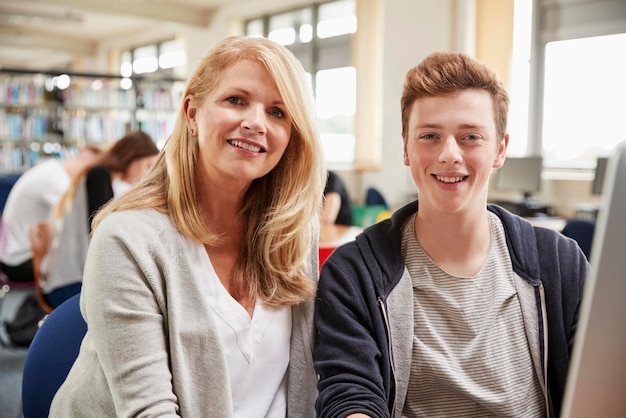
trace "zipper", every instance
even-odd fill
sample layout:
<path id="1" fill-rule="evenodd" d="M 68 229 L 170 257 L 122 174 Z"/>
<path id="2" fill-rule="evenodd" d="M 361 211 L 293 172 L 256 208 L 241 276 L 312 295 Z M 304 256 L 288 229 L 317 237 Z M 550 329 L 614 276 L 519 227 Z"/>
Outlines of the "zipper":
<path id="1" fill-rule="evenodd" d="M 378 304 L 384 319 L 388 342 L 388 347 L 387 345 L 389 360 L 390 358 L 390 367 L 392 375 L 394 393 L 391 412 L 391 416 L 394 417 L 396 416 L 396 399 L 397 385 L 395 367 L 395 363 L 393 357 L 392 346 L 389 321 L 384 301 L 383 301 L 382 297 L 378 297 Z"/>
<path id="2" fill-rule="evenodd" d="M 543 360 L 544 390 L 544 399 L 546 410 L 546 414 L 547 418 L 550 418 L 550 414 L 548 390 L 548 353 L 547 320 L 547 316 L 545 295 L 544 288 L 541 283 L 538 287 L 540 299 L 541 306 L 542 324 L 543 346 L 543 353 L 542 351 Z"/>

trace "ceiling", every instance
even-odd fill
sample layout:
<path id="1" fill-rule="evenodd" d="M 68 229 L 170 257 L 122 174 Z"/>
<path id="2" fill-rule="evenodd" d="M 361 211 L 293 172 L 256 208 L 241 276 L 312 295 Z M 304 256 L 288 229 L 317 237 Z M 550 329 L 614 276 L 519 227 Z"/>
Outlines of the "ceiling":
<path id="1" fill-rule="evenodd" d="M 14 68 L 35 70 L 58 69 L 66 68 L 74 61 L 83 57 L 93 57 L 98 50 L 99 45 L 157 29 L 173 28 L 185 25 L 200 28 L 208 26 L 212 16 L 218 7 L 235 0 L 21 0 L 0 0 L 0 68 Z"/>

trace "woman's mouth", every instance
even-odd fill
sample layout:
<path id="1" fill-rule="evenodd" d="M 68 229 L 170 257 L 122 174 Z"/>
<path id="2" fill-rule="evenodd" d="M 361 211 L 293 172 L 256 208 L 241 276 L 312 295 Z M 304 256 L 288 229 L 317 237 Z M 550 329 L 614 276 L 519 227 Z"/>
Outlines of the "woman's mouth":
<path id="1" fill-rule="evenodd" d="M 247 143 L 241 141 L 233 140 L 228 140 L 227 142 L 233 146 L 239 148 L 249 151 L 253 152 L 260 153 L 266 152 L 266 150 L 258 146 Z"/>

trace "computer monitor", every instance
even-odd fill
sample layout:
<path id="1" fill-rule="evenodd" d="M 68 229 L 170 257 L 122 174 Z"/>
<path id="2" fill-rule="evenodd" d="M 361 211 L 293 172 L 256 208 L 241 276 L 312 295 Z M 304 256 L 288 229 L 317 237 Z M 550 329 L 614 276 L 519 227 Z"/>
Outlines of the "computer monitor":
<path id="1" fill-rule="evenodd" d="M 595 170 L 593 183 L 592 184 L 592 195 L 601 195 L 603 190 L 603 186 L 605 179 L 605 175 L 608 159 L 608 157 L 598 157 Z"/>
<path id="2" fill-rule="evenodd" d="M 523 194 L 525 200 L 530 200 L 531 196 L 541 190 L 541 174 L 543 165 L 541 156 L 529 156 L 527 157 L 507 157 L 502 167 L 497 170 L 495 177 L 494 188 L 500 191 L 506 191 L 519 192 Z"/>
<path id="3" fill-rule="evenodd" d="M 579 320 L 563 402 L 561 418 L 575 418 L 598 417 L 609 418 L 626 417 L 626 196 L 626 142 L 622 142 L 609 159 L 606 169 L 606 178 L 602 200 L 603 210 L 599 212 L 590 259 L 591 269 L 586 281 L 579 316 Z"/>

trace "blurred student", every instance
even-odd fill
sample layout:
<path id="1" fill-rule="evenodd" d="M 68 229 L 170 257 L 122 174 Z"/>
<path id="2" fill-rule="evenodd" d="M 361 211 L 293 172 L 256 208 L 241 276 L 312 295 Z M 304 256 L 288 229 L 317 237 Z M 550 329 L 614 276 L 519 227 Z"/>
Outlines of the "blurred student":
<path id="1" fill-rule="evenodd" d="M 320 219 L 322 223 L 333 224 L 352 225 L 352 206 L 349 194 L 345 185 L 339 176 L 334 172 L 329 170 L 324 192 L 324 199 Z"/>
<path id="2" fill-rule="evenodd" d="M 52 238 L 49 251 L 42 264 L 42 289 L 49 304 L 54 307 L 80 291 L 84 265 L 88 249 L 92 217 L 103 205 L 113 198 L 121 195 L 147 171 L 155 160 L 159 150 L 152 138 L 146 132 L 134 131 L 126 134 L 74 177 L 70 187 L 55 208 L 54 215 Z"/>
<path id="3" fill-rule="evenodd" d="M 325 177 L 324 160 L 316 126 L 312 92 L 300 62 L 285 47 L 264 38 L 230 37 L 219 42 L 201 61 L 189 79 L 175 128 L 154 168 L 135 187 L 97 214 L 83 282 L 80 307 L 89 327 L 77 359 L 52 404 L 51 417 L 81 416 L 288 417 L 315 417 L 316 378 L 312 363 L 312 307 L 317 278 L 317 243 L 319 232 L 319 215 Z"/>
<path id="4" fill-rule="evenodd" d="M 55 206 L 70 186 L 72 177 L 76 175 L 92 163 L 101 152 L 100 148 L 89 146 L 81 149 L 74 157 L 63 160 L 56 158 L 52 158 L 40 163 L 29 169 L 19 177 L 9 193 L 2 215 L 0 241 L 0 268 L 10 280 L 18 282 L 34 282 L 34 276 L 32 264 L 32 255 L 28 231 L 30 226 L 42 221 L 49 219 Z"/>
<path id="5" fill-rule="evenodd" d="M 404 163 L 409 167 L 420 197 L 394 213 L 392 217 L 367 229 L 356 240 L 335 250 L 322 268 L 315 310 L 316 329 L 315 367 L 319 375 L 317 411 L 320 417 L 397 417 L 401 416 L 526 417 L 559 416 L 588 263 L 575 241 L 549 229 L 533 227 L 529 222 L 487 202 L 490 173 L 504 164 L 509 137 L 506 132 L 509 97 L 495 73 L 479 62 L 459 53 L 434 53 L 407 73 L 401 100 Z"/>

